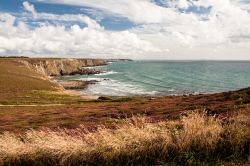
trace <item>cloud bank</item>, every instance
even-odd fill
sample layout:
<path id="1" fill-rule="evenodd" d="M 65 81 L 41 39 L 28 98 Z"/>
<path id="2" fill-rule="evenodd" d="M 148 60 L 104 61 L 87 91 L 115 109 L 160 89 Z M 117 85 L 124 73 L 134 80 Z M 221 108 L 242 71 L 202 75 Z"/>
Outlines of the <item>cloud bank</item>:
<path id="1" fill-rule="evenodd" d="M 92 56 L 103 57 L 107 56 L 112 57 L 125 57 L 129 55 L 141 55 L 147 52 L 156 52 L 161 51 L 154 47 L 150 42 L 142 40 L 134 33 L 127 31 L 115 32 L 107 31 L 103 28 L 94 20 L 86 16 L 78 15 L 58 15 L 43 13 L 37 13 L 33 7 L 27 2 L 23 4 L 26 10 L 30 12 L 34 18 L 40 19 L 53 20 L 78 21 L 86 24 L 87 26 L 82 28 L 78 25 L 72 25 L 68 30 L 65 26 L 44 25 L 31 30 L 25 22 L 19 21 L 15 26 L 16 18 L 8 13 L 0 14 L 0 53 L 7 54 L 38 55 L 42 56 L 46 55 L 71 56 Z"/>
<path id="2" fill-rule="evenodd" d="M 96 20 L 85 15 L 67 14 L 62 15 L 47 13 L 38 13 L 33 5 L 27 2 L 23 2 L 23 9 L 28 12 L 23 17 L 28 18 L 34 21 L 46 20 L 50 22 L 43 22 L 41 25 L 34 28 L 30 28 L 26 20 L 21 20 L 7 13 L 0 13 L 0 54 L 18 54 L 41 55 L 61 55 L 103 57 L 157 59 L 161 58 L 168 59 L 250 59 L 250 15 L 249 11 L 250 5 L 247 1 L 233 0 L 204 0 L 200 1 L 184 0 L 168 1 L 170 0 L 160 0 L 156 1 L 148 0 L 109 0 L 105 1 L 99 0 L 36 0 L 40 3 L 60 4 L 77 6 L 90 8 L 93 13 L 96 9 L 96 18 L 102 18 L 97 15 L 104 15 L 125 18 L 136 25 L 124 31 L 111 31 L 107 30 Z M 68 28 L 65 24 L 52 24 L 51 22 L 62 22 L 69 21 L 72 25 Z M 78 23 L 84 24 L 85 26 L 78 25 Z"/>

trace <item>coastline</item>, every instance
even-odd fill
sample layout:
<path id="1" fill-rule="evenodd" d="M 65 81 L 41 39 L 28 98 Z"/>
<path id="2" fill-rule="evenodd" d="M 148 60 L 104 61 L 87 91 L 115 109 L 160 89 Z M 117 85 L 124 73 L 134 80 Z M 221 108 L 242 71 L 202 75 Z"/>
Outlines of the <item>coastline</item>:
<path id="1" fill-rule="evenodd" d="M 91 94 L 84 93 L 83 90 L 87 88 L 89 84 L 94 84 L 97 82 L 95 81 L 90 81 L 74 80 L 55 80 L 58 84 L 64 88 L 63 92 L 72 96 L 79 96 L 83 98 L 83 99 L 90 100 L 97 100 L 100 96 L 95 95 Z"/>
<path id="2" fill-rule="evenodd" d="M 103 73 L 103 71 L 94 68 L 94 67 L 99 66 L 108 65 L 109 60 L 103 59 L 84 59 L 68 58 L 70 59 L 62 58 L 15 58 L 18 62 L 23 64 L 28 68 L 33 71 L 35 71 L 43 76 L 52 82 L 57 84 L 60 88 L 59 88 L 62 93 L 71 95 L 72 96 L 79 96 L 84 99 L 89 100 L 93 100 L 98 99 L 99 96 L 88 94 L 82 92 L 80 91 L 86 89 L 89 84 L 93 84 L 97 81 L 91 81 L 69 80 L 63 80 L 56 78 L 59 77 L 79 75 L 91 75 Z"/>
<path id="3" fill-rule="evenodd" d="M 93 60 L 89 61 L 87 67 L 86 65 L 87 59 L 64 59 L 42 58 L 41 59 L 35 58 L 2 58 L 1 60 L 6 63 L 7 62 L 12 64 L 9 65 L 13 65 L 13 72 L 15 71 L 14 66 L 17 62 L 20 67 L 29 69 L 31 71 L 22 71 L 22 74 L 27 72 L 27 75 L 29 75 L 29 72 L 34 72 L 34 76 L 33 79 L 37 77 L 45 82 L 49 81 L 54 84 L 58 84 L 50 87 L 46 87 L 47 89 L 51 88 L 55 88 L 61 92 L 75 96 L 80 96 L 83 98 L 92 100 L 93 99 L 97 99 L 101 96 L 107 96 L 115 98 L 116 95 L 107 95 L 100 93 L 100 95 L 90 94 L 92 93 L 83 92 L 80 90 L 84 90 L 91 84 L 95 84 L 97 81 L 69 80 L 60 83 L 56 77 L 52 75 L 48 75 L 48 73 L 60 73 L 61 70 L 70 71 L 71 74 L 60 75 L 63 77 L 69 75 L 69 76 L 76 75 L 81 75 L 81 74 L 75 74 L 78 73 L 73 70 L 86 70 L 87 72 L 82 73 L 82 75 L 93 75 L 97 74 L 95 66 L 101 66 L 100 61 L 103 65 L 107 65 L 110 61 L 115 63 L 119 60 L 113 61 L 115 60 L 97 60 L 97 64 L 92 63 Z M 146 95 L 142 94 L 134 95 L 129 95 L 117 96 L 118 98 L 121 97 L 152 97 L 154 98 L 168 96 L 195 96 L 222 93 L 230 91 L 236 91 L 243 88 L 237 88 L 229 90 L 215 92 L 201 93 L 187 93 L 172 95 L 163 94 L 161 95 L 155 94 L 157 95 Z M 104 71 L 98 70 L 98 73 L 103 73 Z M 111 80 L 106 78 L 102 77 L 103 80 Z M 110 83 L 112 82 L 106 82 L 105 86 Z M 39 88 L 37 87 L 34 89 L 36 90 Z M 36 86 L 40 86 L 37 83 Z M 43 63 L 46 62 L 46 65 Z M 84 64 L 85 66 L 81 66 Z M 125 60 L 120 60 L 123 61 Z M 40 64 L 41 61 L 41 66 Z"/>
<path id="4" fill-rule="evenodd" d="M 205 82 L 202 86 L 206 88 L 194 91 L 193 89 L 189 89 L 190 85 L 184 87 L 188 90 L 179 89 L 178 82 L 179 81 L 175 82 L 177 85 L 170 85 L 171 88 L 169 89 L 163 85 L 159 85 L 163 90 L 155 88 L 155 90 L 151 88 L 150 90 L 143 87 L 138 86 L 140 83 L 144 83 L 143 77 L 136 77 L 137 75 L 124 76 L 124 78 L 120 79 L 125 72 L 119 70 L 119 68 L 114 68 L 114 66 L 126 65 L 127 63 L 121 63 L 117 60 L 106 60 L 105 66 L 110 65 L 107 67 L 101 67 L 101 68 L 93 66 L 82 67 L 81 70 L 86 70 L 87 72 L 80 73 L 75 73 L 64 75 L 51 77 L 52 81 L 54 79 L 55 82 L 65 89 L 63 93 L 72 95 L 73 96 L 80 96 L 85 99 L 93 100 L 97 99 L 102 96 L 111 98 L 128 97 L 150 97 L 155 98 L 169 96 L 194 96 L 214 94 L 222 93 L 230 91 L 236 91 L 244 88 L 244 85 L 240 88 L 236 86 L 235 88 L 227 88 L 219 87 L 213 86 L 215 87 L 207 90 Z M 158 79 L 148 73 L 149 75 L 146 76 L 146 79 L 152 79 L 157 81 Z M 131 78 L 127 80 L 131 79 L 130 82 L 124 79 L 130 76 L 136 76 Z M 137 61 L 133 62 L 133 66 L 138 65 Z M 154 84 L 149 84 L 157 87 L 158 83 Z M 139 84 L 130 84 L 134 81 Z M 149 85 L 146 81 L 146 86 Z M 109 65 L 110 62 L 114 64 Z M 207 84 L 208 87 L 212 85 Z M 95 66 L 100 66 L 99 64 Z M 56 70 L 61 70 L 60 68 Z M 124 60 L 120 60 L 123 62 Z M 124 68 L 125 66 L 121 66 Z M 139 80 L 139 78 L 143 78 Z M 83 75 L 83 77 L 80 76 Z M 59 78 L 62 77 L 62 79 Z M 171 80 L 171 78 L 168 79 Z"/>
<path id="5" fill-rule="evenodd" d="M 56 83 L 63 88 L 63 93 L 68 94 L 74 96 L 79 96 L 84 99 L 91 100 L 96 100 L 103 95 L 97 95 L 89 93 L 84 92 L 82 91 L 89 87 L 88 86 L 92 84 L 92 85 L 96 83 L 100 81 L 96 80 L 91 80 L 87 81 L 85 80 L 81 80 L 69 79 L 71 80 L 60 79 L 60 77 L 63 78 L 64 76 L 89 75 L 104 74 L 109 73 L 109 72 L 94 68 L 100 66 L 105 66 L 110 64 L 110 63 L 129 61 L 133 61 L 130 59 L 108 59 L 102 60 L 98 59 L 96 64 L 94 58 L 93 61 L 88 64 L 85 62 L 85 66 L 81 61 L 86 61 L 85 59 L 73 59 L 81 62 L 79 63 L 65 63 L 65 61 L 69 60 L 71 59 L 62 59 L 65 64 L 60 67 L 55 69 L 51 67 L 46 68 L 47 66 L 42 65 L 42 70 L 47 72 L 42 72 L 45 74 L 54 82 Z M 36 59 L 35 64 L 37 65 L 39 62 L 39 60 L 45 61 L 52 60 L 61 60 L 59 59 Z M 70 71 L 69 71 L 70 66 L 74 66 Z M 62 71 L 64 70 L 68 70 L 67 72 Z M 74 65 L 78 65 L 77 68 Z M 33 64 L 32 59 L 30 60 Z M 58 74 L 53 74 L 53 73 L 57 73 Z"/>
<path id="6" fill-rule="evenodd" d="M 19 0 L 15 1 L 1 0 L 0 5 L 0 166 L 214 166 L 250 166 L 250 0 L 119 0 L 96 1 L 86 0 Z"/>
<path id="7" fill-rule="evenodd" d="M 105 96 L 180 96 L 184 95 L 187 96 L 203 94 L 211 94 L 230 91 L 238 90 L 249 86 L 250 76 L 243 68 L 250 69 L 249 64 L 247 63 L 231 63 L 226 62 L 221 63 L 207 62 L 196 62 L 192 63 L 180 62 L 182 63 L 174 62 L 156 62 L 135 61 L 131 62 L 115 62 L 105 67 L 96 68 L 107 71 L 107 73 L 84 76 L 83 77 L 79 76 L 68 77 L 67 79 L 89 80 L 97 80 L 100 82 L 95 85 L 91 85 L 85 92 Z M 221 70 L 221 73 L 215 72 Z M 227 72 L 232 70 L 234 72 Z M 236 73 L 242 73 L 239 75 Z"/>
<path id="8" fill-rule="evenodd" d="M 0 134 L 9 133 L 17 134 L 17 139 L 22 146 L 24 143 L 21 138 L 27 138 L 26 131 L 40 131 L 45 129 L 53 132 L 58 130 L 67 132 L 71 135 L 59 140 L 71 140 L 76 141 L 75 133 L 79 133 L 79 128 L 89 130 L 91 133 L 97 131 L 98 127 L 107 127 L 105 131 L 110 131 L 115 134 L 114 130 L 119 129 L 127 121 L 136 125 L 139 133 L 143 129 L 152 129 L 152 125 L 159 124 L 159 128 L 154 128 L 152 135 L 153 136 L 160 131 L 157 129 L 162 129 L 162 122 L 171 122 L 171 131 L 185 132 L 185 124 L 179 123 L 192 113 L 203 113 L 202 117 L 213 118 L 215 123 L 219 121 L 224 125 L 234 121 L 237 115 L 241 114 L 243 126 L 245 122 L 249 123 L 250 111 L 250 87 L 236 91 L 230 91 L 221 93 L 205 94 L 185 96 L 142 96 L 138 97 L 130 96 L 122 97 L 94 96 L 81 92 L 81 88 L 85 88 L 92 82 L 76 81 L 69 81 L 64 84 L 65 88 L 54 81 L 55 77 L 50 77 L 46 75 L 39 74 L 34 68 L 28 68 L 23 64 L 11 59 L 0 59 L 0 74 L 1 78 L 0 83 L 0 114 Z M 207 131 L 207 120 L 197 121 L 196 126 L 198 130 L 202 121 L 205 131 Z M 104 150 L 113 149 L 110 145 L 115 139 L 108 134 L 109 138 L 112 138 Z M 148 143 L 156 142 L 156 151 L 159 151 L 158 142 L 162 142 L 162 138 L 157 141 L 154 139 Z M 149 128 L 142 124 L 146 117 L 149 121 Z M 134 129 L 132 128 L 133 133 L 129 136 L 127 140 L 134 140 Z M 48 143 L 49 147 L 58 140 L 54 139 Z M 142 132 L 140 138 L 145 138 L 148 134 Z M 135 120 L 134 116 L 142 118 L 138 123 Z M 145 141 L 140 139 L 139 144 L 144 145 Z M 191 119 L 189 124 L 192 126 L 195 119 Z M 249 124 L 244 133 L 249 133 Z M 214 131 L 212 126 L 211 131 L 206 134 L 210 135 Z M 103 139 L 103 135 L 98 134 L 98 138 Z M 170 131 L 168 126 L 163 132 Z M 126 135 L 130 132 L 125 131 L 122 136 Z M 74 149 L 71 143 L 68 149 Z M 40 135 L 39 138 L 44 138 L 44 135 Z M 206 137 L 202 140 L 211 140 Z M 45 135 L 51 136 L 51 132 Z M 200 144 L 200 138 L 196 143 Z M 43 141 L 40 147 L 44 147 Z M 138 153 L 138 147 L 134 153 Z M 66 135 L 59 133 L 56 138 L 60 135 Z M 3 143 L 5 146 L 7 138 Z M 200 129 L 199 131 L 193 133 L 200 133 Z M 26 142 L 29 144 L 30 139 Z M 133 141 L 131 145 L 135 145 Z M 47 157 L 47 153 L 43 156 Z M 10 142 L 10 147 L 13 147 Z M 39 152 L 39 157 L 42 157 Z"/>

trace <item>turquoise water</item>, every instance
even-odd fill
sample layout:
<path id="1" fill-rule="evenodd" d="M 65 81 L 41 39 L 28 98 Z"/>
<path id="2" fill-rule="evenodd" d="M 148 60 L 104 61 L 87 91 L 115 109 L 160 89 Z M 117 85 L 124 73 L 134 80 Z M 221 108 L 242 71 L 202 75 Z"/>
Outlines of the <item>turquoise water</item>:
<path id="1" fill-rule="evenodd" d="M 91 85 L 85 90 L 82 92 L 100 95 L 122 96 L 133 95 L 175 95 L 190 94 L 209 93 L 220 92 L 239 89 L 241 88 L 250 87 L 250 61 L 225 62 L 221 61 L 134 61 L 130 62 L 114 62 L 106 66 L 96 67 L 106 71 L 108 73 L 84 76 L 75 76 L 67 77 L 67 79 L 92 80 L 98 80 L 98 84 Z"/>

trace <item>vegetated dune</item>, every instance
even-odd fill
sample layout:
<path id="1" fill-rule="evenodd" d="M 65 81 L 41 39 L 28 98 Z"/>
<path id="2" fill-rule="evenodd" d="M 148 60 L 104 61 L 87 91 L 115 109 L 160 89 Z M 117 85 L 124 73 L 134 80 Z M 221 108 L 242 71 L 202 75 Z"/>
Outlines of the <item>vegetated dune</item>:
<path id="1" fill-rule="evenodd" d="M 77 166 L 82 165 L 217 165 L 245 165 L 249 164 L 250 126 L 250 117 L 243 114 L 238 114 L 232 119 L 225 121 L 220 120 L 202 113 L 195 112 L 184 117 L 177 121 L 161 121 L 154 123 L 145 117 L 134 117 L 124 120 L 122 125 L 115 126 L 115 129 L 110 129 L 100 126 L 94 131 L 89 131 L 83 126 L 77 129 L 71 130 L 59 130 L 54 131 L 47 129 L 38 131 L 32 130 L 20 135 L 13 134 L 8 132 L 0 135 L 0 164 L 5 165 L 73 165 Z"/>

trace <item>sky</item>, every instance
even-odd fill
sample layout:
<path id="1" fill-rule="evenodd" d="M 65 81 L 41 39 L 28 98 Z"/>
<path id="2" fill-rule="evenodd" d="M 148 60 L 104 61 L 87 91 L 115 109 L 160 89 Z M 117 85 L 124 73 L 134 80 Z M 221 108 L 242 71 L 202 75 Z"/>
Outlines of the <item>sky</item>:
<path id="1" fill-rule="evenodd" d="M 37 57 L 65 57 L 88 58 L 118 58 L 141 59 L 198 60 L 250 60 L 250 0 L 104 0 L 0 0 L 0 55 L 17 55 Z"/>

